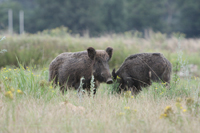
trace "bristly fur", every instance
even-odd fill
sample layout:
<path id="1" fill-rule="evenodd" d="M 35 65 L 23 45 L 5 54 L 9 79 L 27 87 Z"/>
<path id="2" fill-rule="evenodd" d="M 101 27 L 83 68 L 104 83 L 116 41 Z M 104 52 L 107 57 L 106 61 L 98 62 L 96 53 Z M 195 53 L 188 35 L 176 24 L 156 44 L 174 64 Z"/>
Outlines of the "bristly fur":
<path id="1" fill-rule="evenodd" d="M 112 74 L 115 80 L 117 76 L 121 78 L 119 79 L 117 79 L 120 84 L 120 88 L 126 90 L 126 87 L 130 88 L 134 88 L 136 92 L 139 92 L 141 89 L 141 87 L 145 87 L 151 85 L 151 81 L 160 82 L 158 81 L 165 82 L 168 84 L 170 83 L 171 74 L 172 70 L 172 66 L 170 62 L 160 53 L 142 53 L 138 54 L 135 54 L 128 57 L 125 60 L 118 70 L 115 73 L 115 68 L 112 73 Z"/>
<path id="2" fill-rule="evenodd" d="M 109 79 L 111 79 L 111 75 L 109 71 L 109 67 L 108 62 L 112 56 L 112 48 L 109 47 L 105 50 L 95 50 L 94 48 L 90 47 L 86 50 L 88 51 L 74 52 L 66 52 L 59 55 L 50 63 L 49 70 L 49 81 L 53 81 L 54 84 L 57 85 L 59 81 L 62 91 L 67 89 L 68 88 L 72 87 L 76 89 L 78 89 L 78 88 L 80 84 L 80 78 L 84 76 L 84 79 L 83 84 L 84 82 L 83 88 L 88 90 L 89 92 L 90 88 L 90 82 L 92 75 L 94 75 L 95 87 L 96 89 L 98 86 L 99 82 L 105 82 Z"/>

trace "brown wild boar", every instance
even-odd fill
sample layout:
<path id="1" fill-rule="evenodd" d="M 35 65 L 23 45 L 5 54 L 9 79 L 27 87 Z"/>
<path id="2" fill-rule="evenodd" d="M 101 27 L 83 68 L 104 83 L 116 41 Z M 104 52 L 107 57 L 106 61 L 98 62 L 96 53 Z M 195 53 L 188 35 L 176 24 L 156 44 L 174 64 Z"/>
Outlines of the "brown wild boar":
<path id="1" fill-rule="evenodd" d="M 132 55 L 126 58 L 125 60 L 118 70 L 115 73 L 115 69 L 113 69 L 112 75 L 114 78 L 119 84 L 118 88 L 121 93 L 121 89 L 126 90 L 127 90 L 126 86 L 130 90 L 132 94 L 137 94 L 141 89 L 141 87 L 145 87 L 151 85 L 151 81 L 160 82 L 158 81 L 164 82 L 167 84 L 169 84 L 172 70 L 172 66 L 170 62 L 160 53 L 141 53 L 133 55 Z"/>
<path id="2" fill-rule="evenodd" d="M 112 84 L 113 82 L 111 75 L 109 71 L 109 67 L 108 63 L 112 56 L 113 50 L 110 46 L 105 50 L 95 50 L 94 48 L 90 47 L 86 50 L 88 51 L 74 52 L 66 52 L 59 55 L 50 63 L 49 70 L 49 81 L 53 81 L 53 84 L 57 85 L 59 81 L 59 83 L 61 87 L 62 92 L 68 88 L 74 87 L 72 88 L 78 89 L 80 85 L 80 81 L 81 77 L 84 77 L 83 84 L 83 89 L 86 89 L 89 93 L 90 89 L 90 82 L 93 74 L 94 77 L 95 87 L 96 88 L 97 88 L 101 82 L 105 82 L 108 84 Z M 96 93 L 96 89 L 95 88 L 94 93 L 95 94 Z"/>

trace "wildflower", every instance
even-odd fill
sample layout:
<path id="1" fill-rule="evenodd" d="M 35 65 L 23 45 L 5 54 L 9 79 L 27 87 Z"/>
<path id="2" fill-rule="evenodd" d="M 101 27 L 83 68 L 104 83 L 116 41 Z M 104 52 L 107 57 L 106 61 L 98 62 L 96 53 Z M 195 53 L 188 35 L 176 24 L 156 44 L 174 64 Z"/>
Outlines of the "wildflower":
<path id="1" fill-rule="evenodd" d="M 6 80 L 10 82 L 12 79 L 11 78 L 7 78 L 6 76 Z"/>
<path id="2" fill-rule="evenodd" d="M 167 114 L 168 117 L 170 115 L 173 114 L 173 110 L 172 110 L 171 106 L 166 106 L 165 111 L 164 109 L 164 114 Z"/>
<path id="3" fill-rule="evenodd" d="M 8 79 L 6 76 L 5 79 Z"/>
<path id="4" fill-rule="evenodd" d="M 154 89 L 159 89 L 157 87 Z"/>
<path id="5" fill-rule="evenodd" d="M 9 99 L 13 99 L 13 95 L 11 91 L 7 91 L 5 94 L 5 96 L 11 98 Z"/>
<path id="6" fill-rule="evenodd" d="M 52 94 L 53 93 L 56 91 L 52 90 Z"/>
<path id="7" fill-rule="evenodd" d="M 121 112 L 117 115 L 121 116 L 125 114 L 126 113 Z"/>
<path id="8" fill-rule="evenodd" d="M 7 91 L 5 94 L 5 96 L 9 96 L 12 92 L 11 91 Z"/>
<path id="9" fill-rule="evenodd" d="M 24 93 L 22 91 L 18 89 L 17 92 L 17 93 L 22 94 Z"/>
<path id="10" fill-rule="evenodd" d="M 12 92 L 16 91 L 15 90 L 13 87 L 9 90 Z"/>
<path id="11" fill-rule="evenodd" d="M 176 102 L 176 106 L 178 109 L 182 109 L 182 106 L 180 102 Z"/>
<path id="12" fill-rule="evenodd" d="M 185 109 L 183 109 L 183 112 L 187 112 L 187 110 Z"/>
<path id="13" fill-rule="evenodd" d="M 132 111 L 137 112 L 137 110 L 135 109 Z"/>
<path id="14" fill-rule="evenodd" d="M 10 99 L 13 99 L 13 94 L 12 92 L 9 96 Z"/>
<path id="15" fill-rule="evenodd" d="M 180 97 L 176 99 L 176 102 L 181 102 L 182 100 Z"/>
<path id="16" fill-rule="evenodd" d="M 6 70 L 6 66 L 4 69 Z"/>
<path id="17" fill-rule="evenodd" d="M 54 87 L 50 86 L 48 87 L 51 89 Z"/>
<path id="18" fill-rule="evenodd" d="M 163 82 L 165 83 L 161 83 L 164 85 L 166 85 L 166 82 Z"/>
<path id="19" fill-rule="evenodd" d="M 125 108 L 123 109 L 130 110 L 130 107 L 126 107 L 128 106 L 124 107 Z"/>
<path id="20" fill-rule="evenodd" d="M 187 106 L 191 106 L 194 102 L 195 101 L 191 98 L 187 98 L 186 100 L 186 104 Z"/>
<path id="21" fill-rule="evenodd" d="M 41 80 L 39 83 L 41 87 L 43 87 L 48 86 L 48 82 L 45 80 Z"/>
<path id="22" fill-rule="evenodd" d="M 125 91 L 124 94 L 124 96 L 126 99 L 131 98 L 131 91 Z"/>
<path id="23" fill-rule="evenodd" d="M 164 113 L 160 115 L 160 119 L 164 118 L 168 116 L 168 115 Z"/>
<path id="24" fill-rule="evenodd" d="M 8 70 L 11 71 L 11 69 Z"/>
<path id="25" fill-rule="evenodd" d="M 121 79 L 118 75 L 117 78 L 117 79 Z"/>
<path id="26" fill-rule="evenodd" d="M 131 98 L 134 98 L 134 96 L 131 96 Z"/>

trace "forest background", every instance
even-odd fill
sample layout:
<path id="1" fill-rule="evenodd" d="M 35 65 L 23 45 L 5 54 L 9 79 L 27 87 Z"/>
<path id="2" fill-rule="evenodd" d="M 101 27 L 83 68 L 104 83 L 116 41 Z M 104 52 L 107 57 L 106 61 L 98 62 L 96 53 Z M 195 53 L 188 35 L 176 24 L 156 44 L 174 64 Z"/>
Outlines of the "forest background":
<path id="1" fill-rule="evenodd" d="M 184 33 L 188 38 L 193 37 L 200 37 L 200 1 L 192 0 L 188 1 L 188 0 L 132 0 L 77 0 L 76 1 L 72 0 L 0 0 L 0 29 L 1 33 L 7 31 L 8 25 L 8 8 L 13 10 L 14 33 L 19 33 L 19 11 L 22 10 L 24 11 L 24 15 L 25 31 L 28 33 L 37 33 L 38 31 L 42 31 L 46 29 L 51 29 L 62 26 L 68 27 L 72 34 L 73 33 L 82 35 L 87 32 L 90 36 L 99 36 L 103 34 L 118 33 L 122 33 L 128 31 L 133 32 L 137 31 L 145 33 L 145 30 L 151 29 L 156 32 L 166 33 L 169 35 L 174 32 Z"/>

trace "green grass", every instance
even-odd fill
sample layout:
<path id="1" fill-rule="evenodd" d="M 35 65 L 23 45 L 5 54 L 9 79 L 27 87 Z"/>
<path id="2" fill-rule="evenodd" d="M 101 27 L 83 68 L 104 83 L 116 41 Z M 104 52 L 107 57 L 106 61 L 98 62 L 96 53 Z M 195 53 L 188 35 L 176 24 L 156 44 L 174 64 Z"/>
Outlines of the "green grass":
<path id="1" fill-rule="evenodd" d="M 127 56 L 138 53 L 145 52 L 158 52 L 163 53 L 166 58 L 175 66 L 177 58 L 177 51 L 180 50 L 183 52 L 183 60 L 187 60 L 187 63 L 196 65 L 200 68 L 200 60 L 195 59 L 199 54 L 200 46 L 198 45 L 199 39 L 180 39 L 176 37 L 167 38 L 166 35 L 159 33 L 155 33 L 147 39 L 141 38 L 134 34 L 126 34 L 118 35 L 102 36 L 97 38 L 93 38 L 83 37 L 71 35 L 67 33 L 63 35 L 63 30 L 59 31 L 57 28 L 56 30 L 48 32 L 46 31 L 41 33 L 30 35 L 25 35 L 27 34 L 21 36 L 17 35 L 11 37 L 7 36 L 5 40 L 1 41 L 0 49 L 7 49 L 8 52 L 1 54 L 0 68 L 9 65 L 9 66 L 13 65 L 18 66 L 18 61 L 17 63 L 16 57 L 26 66 L 35 65 L 39 67 L 47 66 L 56 56 L 63 52 L 68 52 L 84 51 L 89 47 L 93 47 L 96 49 L 106 49 L 108 46 L 113 47 L 114 50 L 112 58 L 109 64 L 110 68 L 119 68 L 122 63 Z M 196 76 L 200 75 L 200 72 L 198 71 Z M 180 45 L 181 48 L 177 47 Z"/>
<path id="2" fill-rule="evenodd" d="M 8 37 L 3 41 L 1 41 L 0 49 L 7 49 L 6 53 L 0 54 L 0 111 L 0 132 L 93 132 L 150 132 L 154 133 L 167 132 L 200 132 L 200 115 L 199 104 L 200 100 L 199 77 L 199 70 L 191 75 L 187 75 L 187 77 L 179 77 L 175 70 L 180 70 L 182 66 L 189 64 L 194 64 L 200 66 L 200 61 L 197 57 L 200 50 L 198 43 L 200 39 L 177 39 L 178 37 L 167 38 L 164 34 L 158 33 L 151 36 L 147 39 L 142 38 L 137 34 L 126 33 L 122 35 L 113 35 L 93 38 L 74 36 L 64 32 L 57 29 L 54 31 L 46 31 L 33 35 L 29 35 Z M 69 51 L 82 51 L 91 46 L 97 49 L 105 49 L 109 46 L 114 48 L 113 56 L 109 64 L 111 69 L 114 68 L 118 69 L 126 57 L 131 54 L 142 52 L 162 52 L 168 60 L 173 63 L 173 71 L 170 88 L 166 88 L 162 83 L 154 83 L 149 87 L 144 89 L 136 96 L 130 95 L 130 92 L 123 92 L 121 95 L 114 92 L 113 85 L 101 84 L 97 91 L 95 97 L 84 95 L 79 96 L 76 90 L 69 90 L 63 96 L 58 87 L 54 88 L 48 82 L 48 66 L 52 59 L 62 52 Z M 20 61 L 24 65 L 17 65 Z M 181 43 L 181 49 L 177 47 Z"/>
<path id="3" fill-rule="evenodd" d="M 0 123 L 0 131 L 5 132 L 84 132 L 191 132 L 197 132 L 200 130 L 199 126 L 194 126 L 200 124 L 199 103 L 199 96 L 200 92 L 199 87 L 199 78 L 195 77 L 188 79 L 181 79 L 175 84 L 173 80 L 171 83 L 171 89 L 166 88 L 160 83 L 153 83 L 153 85 L 145 89 L 135 97 L 131 96 L 129 92 L 125 92 L 121 95 L 111 93 L 112 85 L 101 84 L 100 88 L 98 88 L 97 94 L 94 98 L 85 95 L 80 99 L 75 90 L 70 90 L 63 96 L 58 87 L 54 89 L 48 82 L 48 69 L 44 68 L 39 70 L 31 67 L 25 69 L 21 67 L 17 69 L 9 68 L 2 68 L 0 78 L 1 83 L 0 84 L 0 116 L 1 114 Z M 165 113 L 168 105 L 172 109 L 173 113 L 167 113 L 167 117 L 160 118 L 161 114 Z M 194 102 L 187 106 L 187 98 L 194 99 Z M 177 99 L 182 99 L 179 107 L 177 104 Z M 80 105 L 84 109 L 78 109 Z M 13 96 L 12 96 L 7 92 L 11 92 Z M 22 95 L 19 90 L 23 91 Z"/>

